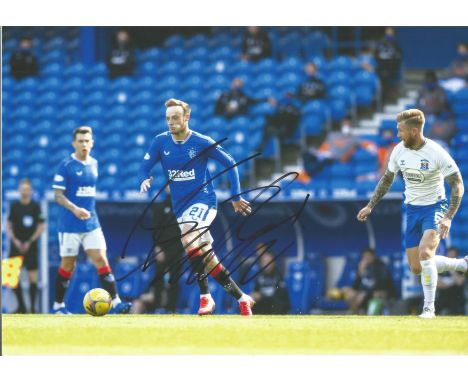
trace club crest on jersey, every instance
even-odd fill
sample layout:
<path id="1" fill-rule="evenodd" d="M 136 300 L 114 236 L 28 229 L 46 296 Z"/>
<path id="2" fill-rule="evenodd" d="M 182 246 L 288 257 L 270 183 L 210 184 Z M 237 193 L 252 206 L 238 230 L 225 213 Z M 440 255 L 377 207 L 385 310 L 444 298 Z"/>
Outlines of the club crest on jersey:
<path id="1" fill-rule="evenodd" d="M 400 161 L 400 166 L 405 166 L 405 161 L 406 160 L 402 159 Z"/>
<path id="2" fill-rule="evenodd" d="M 190 158 L 194 158 L 197 154 L 196 150 L 194 148 L 190 148 L 188 151 L 188 154 Z"/>
<path id="3" fill-rule="evenodd" d="M 420 170 L 429 170 L 429 161 L 425 159 L 421 159 L 421 165 Z"/>

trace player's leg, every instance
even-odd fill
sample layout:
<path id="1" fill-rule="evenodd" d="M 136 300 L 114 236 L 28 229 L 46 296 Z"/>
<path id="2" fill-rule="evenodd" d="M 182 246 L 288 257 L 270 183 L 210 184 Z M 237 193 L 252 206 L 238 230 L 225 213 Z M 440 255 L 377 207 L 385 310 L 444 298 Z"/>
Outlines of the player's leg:
<path id="1" fill-rule="evenodd" d="M 419 255 L 421 266 L 421 280 L 424 296 L 424 305 L 423 312 L 419 317 L 426 318 L 430 318 L 434 317 L 435 308 L 434 307 L 438 274 L 434 257 L 436 249 L 439 243 L 439 236 L 438 232 L 432 229 L 429 229 L 424 231 L 419 247 Z"/>
<path id="2" fill-rule="evenodd" d="M 412 273 L 416 275 L 420 275 L 421 273 L 421 265 L 419 255 L 419 246 L 414 246 L 416 247 L 406 248 L 406 253 L 409 266 Z"/>
<path id="3" fill-rule="evenodd" d="M 36 301 L 37 291 L 37 286 L 38 274 L 37 269 L 30 269 L 32 270 L 28 270 L 29 284 L 29 291 L 31 306 L 31 310 L 30 308 L 31 313 L 36 313 L 35 305 Z"/>
<path id="4" fill-rule="evenodd" d="M 59 233 L 60 254 L 61 259 L 56 280 L 55 297 L 52 312 L 58 314 L 70 314 L 66 308 L 64 301 L 65 296 L 69 286 L 71 277 L 74 270 L 81 242 L 80 234 L 76 233 Z"/>
<path id="5" fill-rule="evenodd" d="M 23 290 L 21 284 L 21 277 L 16 288 L 14 288 L 14 292 L 17 300 L 18 306 L 18 307 L 14 313 L 26 313 L 26 306 L 24 300 L 23 294 Z"/>
<path id="6" fill-rule="evenodd" d="M 122 302 L 118 294 L 115 278 L 109 265 L 106 253 L 107 248 L 105 239 L 101 227 L 94 230 L 85 234 L 83 240 L 83 246 L 88 256 L 96 267 L 103 288 L 108 291 L 112 298 L 113 312 L 116 313 L 129 313 L 132 304 L 127 302 Z"/>

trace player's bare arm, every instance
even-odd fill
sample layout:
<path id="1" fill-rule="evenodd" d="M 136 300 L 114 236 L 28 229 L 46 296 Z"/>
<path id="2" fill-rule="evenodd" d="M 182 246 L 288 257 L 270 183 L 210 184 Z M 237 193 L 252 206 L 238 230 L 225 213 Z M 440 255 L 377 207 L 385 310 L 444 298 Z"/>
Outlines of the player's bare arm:
<path id="1" fill-rule="evenodd" d="M 362 209 L 358 212 L 357 219 L 360 221 L 365 221 L 370 214 L 371 214 L 372 210 L 375 206 L 383 197 L 387 193 L 393 182 L 396 174 L 392 172 L 387 169 L 377 185 L 373 195 L 367 205 Z"/>
<path id="2" fill-rule="evenodd" d="M 146 179 L 141 183 L 140 188 L 140 193 L 144 193 L 144 192 L 148 191 L 151 186 L 151 181 L 152 183 L 153 178 L 151 175 L 150 178 Z"/>
<path id="3" fill-rule="evenodd" d="M 446 238 L 449 232 L 451 226 L 451 222 L 455 215 L 461 203 L 462 198 L 464 193 L 464 188 L 463 181 L 459 172 L 453 174 L 445 178 L 445 179 L 451 188 L 451 194 L 450 203 L 447 211 L 444 217 L 440 220 L 439 225 L 439 232 L 441 239 Z"/>
<path id="4" fill-rule="evenodd" d="M 244 215 L 245 216 L 249 215 L 251 212 L 251 207 L 249 202 L 244 199 L 241 198 L 239 201 L 233 202 L 232 202 L 234 209 L 236 213 L 240 213 Z"/>
<path id="5" fill-rule="evenodd" d="M 77 206 L 68 199 L 64 194 L 64 190 L 59 189 L 55 189 L 55 200 L 58 204 L 71 211 L 77 218 L 83 220 L 88 219 L 92 216 L 91 215 L 89 211 L 83 208 L 81 208 Z"/>

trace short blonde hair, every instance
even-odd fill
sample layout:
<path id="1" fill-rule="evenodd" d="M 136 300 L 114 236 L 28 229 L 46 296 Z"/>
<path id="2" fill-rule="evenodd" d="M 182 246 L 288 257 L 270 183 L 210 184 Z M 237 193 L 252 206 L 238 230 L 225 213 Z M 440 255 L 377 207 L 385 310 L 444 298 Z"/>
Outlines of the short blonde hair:
<path id="1" fill-rule="evenodd" d="M 409 109 L 399 113 L 397 116 L 397 122 L 399 123 L 403 123 L 408 127 L 412 128 L 413 127 L 420 129 L 424 126 L 425 120 L 424 114 L 421 110 L 417 109 Z"/>
<path id="2" fill-rule="evenodd" d="M 185 115 L 190 114 L 191 110 L 191 109 L 188 103 L 172 98 L 168 100 L 165 103 L 166 108 L 168 108 L 174 106 L 178 106 L 182 107 L 183 110 Z"/>

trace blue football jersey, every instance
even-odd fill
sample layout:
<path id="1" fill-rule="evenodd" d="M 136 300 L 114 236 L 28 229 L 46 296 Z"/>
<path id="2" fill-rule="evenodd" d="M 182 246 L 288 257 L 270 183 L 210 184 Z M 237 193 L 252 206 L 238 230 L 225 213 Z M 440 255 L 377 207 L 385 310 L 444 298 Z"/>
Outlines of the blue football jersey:
<path id="1" fill-rule="evenodd" d="M 95 207 L 96 185 L 98 177 L 98 161 L 90 156 L 86 162 L 78 160 L 73 154 L 68 158 L 64 159 L 61 163 L 54 177 L 53 188 L 65 190 L 64 195 L 74 204 L 89 211 L 91 215 L 90 219 L 82 220 L 78 219 L 72 212 L 63 207 L 61 207 L 58 232 L 79 233 L 88 232 L 100 227 L 99 221 Z"/>
<path id="2" fill-rule="evenodd" d="M 171 198 L 176 216 L 180 217 L 187 208 L 196 203 L 203 203 L 213 208 L 217 208 L 217 201 L 212 182 L 212 177 L 207 167 L 209 158 L 217 161 L 226 168 L 231 167 L 227 172 L 231 187 L 231 195 L 237 195 L 241 192 L 237 167 L 233 167 L 236 161 L 220 146 L 212 146 L 216 142 L 209 137 L 196 132 L 192 130 L 187 138 L 182 142 L 176 142 L 168 131 L 154 137 L 141 165 L 140 183 L 149 177 L 150 171 L 157 162 L 161 162 L 166 178 L 170 180 Z M 241 197 L 235 197 L 233 201 L 238 201 Z"/>

